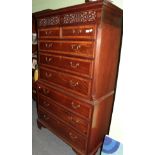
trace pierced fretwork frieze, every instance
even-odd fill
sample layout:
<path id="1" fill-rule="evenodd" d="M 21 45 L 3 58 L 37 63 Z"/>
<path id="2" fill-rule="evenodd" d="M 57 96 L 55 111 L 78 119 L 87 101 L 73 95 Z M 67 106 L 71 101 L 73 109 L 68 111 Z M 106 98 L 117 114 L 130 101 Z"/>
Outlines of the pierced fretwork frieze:
<path id="1" fill-rule="evenodd" d="M 52 16 L 54 17 L 42 18 L 44 19 L 39 19 L 39 26 L 44 26 L 55 25 L 59 25 L 60 23 L 60 17 L 58 16 Z"/>
<path id="2" fill-rule="evenodd" d="M 88 10 L 86 11 L 78 12 L 66 14 L 64 14 L 60 16 L 53 16 L 40 19 L 39 20 L 38 24 L 40 25 L 38 26 L 50 26 L 64 24 L 84 23 L 96 21 L 97 15 L 96 11 L 92 10 Z"/>
<path id="3" fill-rule="evenodd" d="M 96 20 L 96 11 L 92 10 L 88 11 L 86 11 L 74 13 L 66 14 L 64 15 L 62 20 L 63 24 L 69 24 L 78 23 L 82 23 L 91 22 Z"/>

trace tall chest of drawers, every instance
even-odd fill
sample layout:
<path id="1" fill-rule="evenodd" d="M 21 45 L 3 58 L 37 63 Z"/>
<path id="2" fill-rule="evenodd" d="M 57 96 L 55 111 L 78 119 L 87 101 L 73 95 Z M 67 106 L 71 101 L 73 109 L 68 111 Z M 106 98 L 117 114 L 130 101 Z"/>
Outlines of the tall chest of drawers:
<path id="1" fill-rule="evenodd" d="M 122 18 L 123 14 L 122 10 L 107 1 L 101 1 L 99 2 L 91 2 L 52 11 L 38 17 L 38 46 L 39 52 L 38 56 L 39 66 L 39 79 L 37 83 L 37 105 L 38 117 L 37 122 L 39 128 L 45 127 L 55 134 L 65 142 L 70 145 L 77 154 L 84 155 L 94 155 L 103 142 L 104 137 L 109 131 L 113 107 L 118 69 L 122 32 Z"/>

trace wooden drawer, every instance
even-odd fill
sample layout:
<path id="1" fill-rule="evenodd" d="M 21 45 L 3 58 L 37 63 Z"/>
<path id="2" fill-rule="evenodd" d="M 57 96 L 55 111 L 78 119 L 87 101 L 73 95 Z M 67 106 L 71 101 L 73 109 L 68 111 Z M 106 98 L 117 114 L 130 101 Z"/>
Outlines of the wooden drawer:
<path id="1" fill-rule="evenodd" d="M 39 83 L 38 84 L 38 92 L 43 95 L 48 97 L 55 101 L 55 102 L 59 104 L 60 102 L 61 106 L 65 107 L 69 109 L 75 113 L 79 114 L 82 117 L 88 120 L 90 120 L 92 111 L 92 106 L 90 104 L 83 102 L 80 101 L 70 96 L 68 96 L 50 87 L 43 85 Z"/>
<path id="2" fill-rule="evenodd" d="M 53 118 L 55 117 L 53 117 L 45 111 L 43 109 L 39 108 L 38 109 L 38 117 L 40 121 L 41 119 L 41 121 L 46 123 L 48 126 L 53 128 L 57 133 L 62 134 L 60 135 L 64 137 L 65 133 L 64 132 L 64 128 L 61 128 L 61 125 L 59 120 L 55 119 Z"/>
<path id="3" fill-rule="evenodd" d="M 43 29 L 38 29 L 38 38 L 59 38 L 60 36 L 60 28 L 47 28 Z"/>
<path id="4" fill-rule="evenodd" d="M 85 25 L 83 26 L 70 26 L 62 27 L 62 37 L 65 38 L 75 38 L 90 39 L 95 39 L 96 33 L 96 26 L 94 25 Z"/>
<path id="5" fill-rule="evenodd" d="M 88 79 L 81 78 L 64 73 L 48 69 L 41 67 L 40 66 L 39 73 L 39 78 L 42 80 L 46 80 L 47 82 L 51 82 L 51 84 L 65 88 L 69 91 L 74 92 L 72 93 L 83 95 L 81 96 L 89 97 L 90 93 L 91 85 L 91 80 L 86 80 Z"/>
<path id="6" fill-rule="evenodd" d="M 67 128 L 65 136 L 66 140 L 69 142 L 78 149 L 82 152 L 85 152 L 86 144 L 86 139 L 84 139 L 84 137 L 76 132 L 76 131 L 70 128 Z"/>
<path id="7" fill-rule="evenodd" d="M 96 44 L 92 41 L 52 41 L 44 40 L 40 40 L 38 43 L 39 47 L 39 51 L 44 52 L 49 52 L 63 54 L 78 56 L 86 57 L 90 58 L 94 58 L 94 44 Z"/>
<path id="8" fill-rule="evenodd" d="M 75 128 L 79 132 L 84 135 L 87 135 L 88 133 L 88 129 L 89 129 L 88 127 L 89 125 L 87 121 L 77 116 L 71 112 L 66 109 L 65 109 L 61 107 L 53 101 L 48 99 L 46 99 L 48 98 L 41 95 L 39 95 L 39 106 L 42 106 L 47 111 L 52 114 L 58 117 L 64 121 L 68 124 Z"/>
<path id="9" fill-rule="evenodd" d="M 91 60 L 85 60 L 77 58 L 72 58 L 64 56 L 53 55 L 49 54 L 40 54 L 39 57 L 39 62 L 40 64 L 48 66 L 48 67 L 57 68 L 64 71 L 71 72 L 75 74 L 81 75 L 92 78 L 92 72 L 93 68 L 92 70 L 93 61 Z"/>
<path id="10" fill-rule="evenodd" d="M 38 111 L 38 117 L 41 122 L 43 122 L 43 124 L 49 128 L 60 136 L 64 138 L 65 140 L 66 141 L 78 149 L 82 152 L 84 152 L 86 147 L 86 140 L 83 136 L 79 134 L 74 130 L 66 125 L 61 121 L 52 116 L 43 110 L 44 109 L 39 108 Z"/>

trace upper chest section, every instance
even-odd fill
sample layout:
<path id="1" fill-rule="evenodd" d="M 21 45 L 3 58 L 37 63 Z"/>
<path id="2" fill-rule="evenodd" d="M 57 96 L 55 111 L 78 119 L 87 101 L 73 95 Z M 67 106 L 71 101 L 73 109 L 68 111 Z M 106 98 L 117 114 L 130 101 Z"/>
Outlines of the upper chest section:
<path id="1" fill-rule="evenodd" d="M 70 7 L 65 8 L 52 11 L 38 17 L 38 24 L 37 24 L 39 28 L 55 26 L 79 25 L 92 24 L 96 23 L 100 17 L 101 13 L 102 3 L 95 3 L 97 4 L 91 3 L 93 4 L 83 4 Z"/>

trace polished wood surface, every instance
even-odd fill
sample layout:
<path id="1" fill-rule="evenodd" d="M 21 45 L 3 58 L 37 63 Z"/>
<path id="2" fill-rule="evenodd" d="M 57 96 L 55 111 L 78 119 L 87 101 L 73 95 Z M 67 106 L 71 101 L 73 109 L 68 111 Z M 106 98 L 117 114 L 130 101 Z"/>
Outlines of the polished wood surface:
<path id="1" fill-rule="evenodd" d="M 82 102 L 76 98 L 69 96 L 60 92 L 55 89 L 53 89 L 53 88 L 43 84 L 39 82 L 38 83 L 38 99 L 40 99 L 40 94 L 41 94 L 47 98 L 47 97 L 53 101 L 60 106 L 64 108 L 67 108 L 69 112 L 70 111 L 82 117 L 87 120 L 90 120 L 92 111 L 92 105 L 88 104 L 84 102 Z M 47 92 L 49 93 L 46 93 Z"/>
<path id="2" fill-rule="evenodd" d="M 40 95 L 39 98 L 39 107 L 43 109 L 49 113 L 53 115 L 55 115 L 55 117 L 58 117 L 64 121 L 69 125 L 73 127 L 75 127 L 76 130 L 85 136 L 87 136 L 88 132 L 88 128 L 89 124 L 87 123 L 90 123 L 86 120 L 82 118 L 74 113 L 73 113 L 66 108 L 61 107 L 60 105 L 55 103 L 55 102 Z"/>
<path id="3" fill-rule="evenodd" d="M 47 11 L 51 11 L 51 9 L 45 9 L 47 10 L 43 10 L 38 12 L 32 13 L 32 33 L 36 33 L 36 35 L 38 30 L 37 27 L 37 15 L 44 15 L 42 14 L 49 12 Z M 36 69 L 32 69 L 32 97 L 35 101 L 37 97 L 36 90 L 36 82 L 34 80 L 34 70 Z M 35 59 L 39 59 L 37 58 L 38 54 L 38 44 L 32 44 L 32 53 L 36 56 Z M 33 60 L 33 57 L 32 58 Z"/>
<path id="4" fill-rule="evenodd" d="M 53 40 L 55 41 L 48 40 L 44 41 L 46 40 L 39 40 L 39 46 L 40 52 L 44 52 L 43 53 L 47 52 L 58 54 L 62 54 L 70 56 L 85 57 L 90 58 L 94 58 L 94 47 L 95 43 L 91 41 L 65 41 L 59 40 L 57 41 Z"/>
<path id="5" fill-rule="evenodd" d="M 40 79 L 50 83 L 51 84 L 59 87 L 62 88 L 66 89 L 66 90 L 76 94 L 78 94 L 82 96 L 84 96 L 88 98 L 90 98 L 91 82 L 91 80 L 86 79 L 75 76 L 68 74 L 64 73 L 49 69 L 46 68 L 46 69 L 42 67 L 40 67 L 39 74 Z"/>
<path id="6" fill-rule="evenodd" d="M 120 59 L 120 51 L 122 32 L 122 23 L 123 11 L 109 2 L 104 0 L 105 1 L 87 2 L 87 3 L 51 11 L 47 12 L 43 15 L 37 15 L 38 30 L 39 66 L 39 79 L 37 83 L 37 90 L 38 128 L 45 127 L 54 133 L 73 148 L 77 155 L 95 155 L 95 154 L 102 143 L 105 135 L 109 133 L 115 95 L 119 61 Z"/>
<path id="7" fill-rule="evenodd" d="M 94 25 L 83 25 L 81 26 L 66 26 L 62 27 L 62 38 L 72 38 L 73 40 L 74 36 L 76 38 L 91 39 L 95 39 L 96 35 L 96 26 Z"/>
<path id="8" fill-rule="evenodd" d="M 59 27 L 42 28 L 39 29 L 38 33 L 38 37 L 41 38 L 63 38 L 61 39 L 69 38 L 73 39 L 74 38 L 78 38 L 91 39 L 95 39 L 96 35 L 96 29 L 95 25 L 81 25 L 83 26 L 79 25 L 81 26 L 62 26 L 61 28 Z"/>
<path id="9" fill-rule="evenodd" d="M 57 28 L 49 28 L 43 29 L 39 29 L 38 34 L 38 38 L 59 38 L 60 34 L 60 32 L 59 28 L 55 27 Z"/>
<path id="10" fill-rule="evenodd" d="M 44 54 L 40 53 L 39 62 L 42 66 L 46 66 L 47 67 L 56 69 L 72 73 L 73 74 L 78 74 L 76 75 L 92 78 L 93 62 L 92 60 L 88 60 L 76 58 L 72 58 L 60 55 L 48 54 Z"/>
<path id="11" fill-rule="evenodd" d="M 79 152 L 83 153 L 85 151 L 87 138 L 83 138 L 85 137 L 83 136 L 78 133 L 72 128 L 71 129 L 68 125 L 67 127 L 66 124 L 61 120 L 56 119 L 54 116 L 50 115 L 42 109 L 40 107 L 38 110 L 38 115 L 39 119 L 38 121 L 41 126 L 42 123 L 44 127 L 48 127 L 48 129 L 52 131 L 57 135 L 62 138 L 62 140 L 66 141 L 68 143 L 74 148 L 78 148 Z"/>

